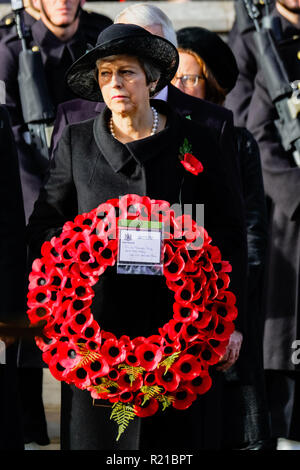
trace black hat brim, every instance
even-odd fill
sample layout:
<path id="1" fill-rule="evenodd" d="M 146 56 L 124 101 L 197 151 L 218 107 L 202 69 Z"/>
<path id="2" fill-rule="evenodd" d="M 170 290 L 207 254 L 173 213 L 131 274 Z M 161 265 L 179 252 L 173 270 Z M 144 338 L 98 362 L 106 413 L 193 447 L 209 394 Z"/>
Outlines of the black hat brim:
<path id="1" fill-rule="evenodd" d="M 133 37 L 118 39 L 96 46 L 91 50 L 74 62 L 66 74 L 66 80 L 69 87 L 77 96 L 92 101 L 103 101 L 102 94 L 95 77 L 96 61 L 99 59 L 114 55 L 129 55 L 139 57 L 147 60 L 160 70 L 160 77 L 155 89 L 155 94 L 162 89 L 169 83 L 174 76 L 177 70 L 179 60 L 177 51 L 174 45 L 167 40 L 158 36 L 152 35 L 146 36 L 141 34 Z"/>

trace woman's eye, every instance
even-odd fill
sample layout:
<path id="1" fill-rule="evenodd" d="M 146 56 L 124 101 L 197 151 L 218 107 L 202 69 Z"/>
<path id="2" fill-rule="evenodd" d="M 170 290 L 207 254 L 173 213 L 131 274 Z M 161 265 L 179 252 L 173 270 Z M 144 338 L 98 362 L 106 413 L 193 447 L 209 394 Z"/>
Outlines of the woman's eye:
<path id="1" fill-rule="evenodd" d="M 110 73 L 106 71 L 103 71 L 100 73 L 101 77 L 105 78 L 110 76 Z"/>
<path id="2" fill-rule="evenodd" d="M 124 75 L 128 75 L 128 76 L 133 74 L 134 72 L 130 70 L 124 70 L 120 72 Z"/>

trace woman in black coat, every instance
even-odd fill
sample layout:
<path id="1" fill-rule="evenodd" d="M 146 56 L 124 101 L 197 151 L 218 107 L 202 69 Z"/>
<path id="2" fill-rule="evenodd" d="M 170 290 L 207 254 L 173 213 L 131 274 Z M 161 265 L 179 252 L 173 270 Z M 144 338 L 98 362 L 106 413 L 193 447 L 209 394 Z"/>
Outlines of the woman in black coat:
<path id="1" fill-rule="evenodd" d="M 16 340 L 5 333 L 5 327 L 23 320 L 25 305 L 25 282 L 26 262 L 25 219 L 18 163 L 18 159 L 8 113 L 4 105 L 0 105 L 0 132 L 2 172 L 0 178 L 0 229 L 1 269 L 0 274 L 1 286 L 0 328 L 4 329 L 0 333 L 0 450 L 24 450 L 21 412 L 20 391 L 17 372 L 17 345 L 12 343 Z M 6 351 L 3 349 L 6 342 Z"/>
<path id="2" fill-rule="evenodd" d="M 237 296 L 238 306 L 243 304 L 243 279 L 235 274 L 245 262 L 246 250 L 243 213 L 240 199 L 232 184 L 231 164 L 222 157 L 213 132 L 179 115 L 161 101 L 149 101 L 149 97 L 167 84 L 175 73 L 178 62 L 177 50 L 169 42 L 134 25 L 114 24 L 101 33 L 95 48 L 72 65 L 67 77 L 68 83 L 76 94 L 95 101 L 103 99 L 108 107 L 98 117 L 66 127 L 58 145 L 48 180 L 42 190 L 29 224 L 29 239 L 31 250 L 39 257 L 42 242 L 60 233 L 65 222 L 74 219 L 77 214 L 89 212 L 103 202 L 130 193 L 147 196 L 154 199 L 167 201 L 171 204 L 205 204 L 205 227 L 225 259 L 231 263 L 233 272 L 230 288 Z M 136 418 L 119 442 L 115 441 L 116 426 L 109 424 L 110 408 L 93 406 L 89 393 L 63 384 L 62 405 L 62 449 L 126 449 L 219 448 L 215 433 L 203 432 L 192 410 L 165 414 L 142 420 Z M 115 335 L 144 336 L 151 334 L 168 320 L 171 296 L 161 277 L 141 275 L 136 276 L 120 275 L 112 268 L 104 273 L 96 286 L 93 304 L 94 317 L 105 331 L 112 331 Z M 186 138 L 192 147 L 193 153 L 202 163 L 204 170 L 198 177 L 186 171 L 179 159 L 180 148 Z M 194 406 L 207 408 L 206 403 L 210 393 L 213 398 L 217 386 Z M 236 321 L 236 328 L 243 330 L 243 318 L 240 314 Z M 166 430 L 163 442 L 156 432 L 165 426 Z"/>
<path id="3" fill-rule="evenodd" d="M 240 357 L 235 366 L 224 373 L 224 395 L 227 405 L 224 409 L 225 430 L 224 447 L 247 447 L 247 449 L 264 449 L 271 445 L 269 441 L 270 435 L 269 420 L 265 392 L 262 355 L 262 342 L 263 316 L 261 300 L 263 276 L 267 242 L 267 223 L 266 208 L 259 149 L 257 144 L 251 133 L 246 128 L 235 127 L 246 214 L 248 251 L 247 306 L 246 330 Z M 180 61 L 176 77 L 172 83 L 190 95 L 206 99 L 216 104 L 223 105 L 227 94 L 234 88 L 238 75 L 236 60 L 229 46 L 215 33 L 201 27 L 188 27 L 177 31 L 178 46 Z"/>

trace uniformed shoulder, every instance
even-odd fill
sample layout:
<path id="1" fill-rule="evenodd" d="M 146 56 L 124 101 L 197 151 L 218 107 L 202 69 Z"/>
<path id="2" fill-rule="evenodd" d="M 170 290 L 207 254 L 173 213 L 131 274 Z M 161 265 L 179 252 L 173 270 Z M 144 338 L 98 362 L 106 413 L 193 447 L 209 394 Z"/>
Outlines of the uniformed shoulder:
<path id="1" fill-rule="evenodd" d="M 11 12 L 1 18 L 0 20 L 0 24 L 1 28 L 3 26 L 9 27 L 15 24 L 15 13 L 13 12 Z"/>
<path id="2" fill-rule="evenodd" d="M 82 10 L 80 16 L 80 26 L 82 29 L 86 38 L 87 43 L 93 46 L 95 45 L 98 37 L 101 31 L 112 24 L 112 20 L 106 16 L 94 12 L 90 12 L 86 10 Z"/>
<path id="3" fill-rule="evenodd" d="M 110 18 L 104 15 L 88 10 L 82 10 L 81 14 L 80 19 L 84 24 L 88 24 L 99 28 L 99 25 L 107 24 L 108 27 L 110 25 L 114 22 Z"/>
<path id="4" fill-rule="evenodd" d="M 0 38 L 2 38 L 11 33 L 15 28 L 15 16 L 14 12 L 10 12 L 10 13 L 6 15 L 0 19 Z"/>

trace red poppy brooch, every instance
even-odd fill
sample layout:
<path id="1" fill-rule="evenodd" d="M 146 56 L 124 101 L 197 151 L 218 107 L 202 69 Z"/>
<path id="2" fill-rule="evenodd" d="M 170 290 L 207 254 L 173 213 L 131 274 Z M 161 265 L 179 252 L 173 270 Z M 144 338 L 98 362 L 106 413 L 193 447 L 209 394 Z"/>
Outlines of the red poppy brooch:
<path id="1" fill-rule="evenodd" d="M 109 200 L 88 213 L 78 215 L 73 222 L 67 222 L 64 226 L 61 235 L 45 242 L 41 250 L 41 258 L 34 260 L 29 278 L 28 315 L 32 324 L 46 320 L 42 338 L 36 338 L 37 345 L 43 352 L 43 358 L 54 378 L 90 392 L 92 398 L 110 400 L 112 407 L 111 417 L 118 425 L 117 440 L 135 416 L 146 417 L 155 414 L 160 407 L 164 411 L 168 406 L 183 411 L 211 387 L 210 366 L 216 364 L 225 352 L 237 313 L 234 294 L 228 290 L 231 265 L 222 259 L 219 249 L 211 244 L 211 240 L 206 231 L 187 216 L 176 216 L 169 203 L 135 195 L 128 195 L 118 199 Z M 168 288 L 174 293 L 174 302 L 169 321 L 150 336 L 131 338 L 125 334 L 118 338 L 111 332 L 102 330 L 93 315 L 93 287 L 105 271 L 115 264 L 118 247 L 118 219 L 136 219 L 151 220 L 164 221 L 164 274 Z M 115 228 L 117 237 L 112 236 Z"/>
<path id="2" fill-rule="evenodd" d="M 188 171 L 194 175 L 198 175 L 199 173 L 203 172 L 203 166 L 201 162 L 191 153 L 192 151 L 192 147 L 187 138 L 185 138 L 183 143 L 179 150 L 179 158 L 181 163 L 187 171 Z"/>

